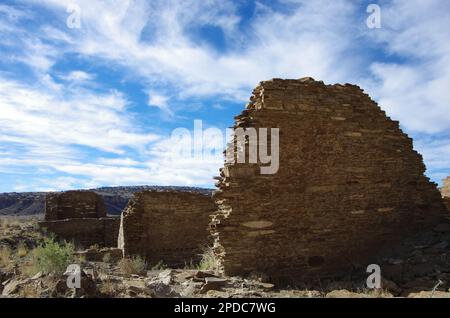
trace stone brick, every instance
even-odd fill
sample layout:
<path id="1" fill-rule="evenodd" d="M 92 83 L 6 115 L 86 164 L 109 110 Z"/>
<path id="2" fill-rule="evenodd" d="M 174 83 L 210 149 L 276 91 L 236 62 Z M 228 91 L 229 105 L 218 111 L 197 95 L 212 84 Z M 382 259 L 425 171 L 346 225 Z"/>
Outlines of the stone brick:
<path id="1" fill-rule="evenodd" d="M 177 191 L 164 192 L 157 191 L 146 191 L 136 193 L 122 213 L 121 220 L 118 246 L 123 250 L 125 256 L 136 255 L 143 256 L 151 265 L 161 261 L 170 266 L 183 266 L 199 259 L 203 248 L 208 244 L 208 227 L 209 217 L 216 208 L 214 202 L 211 197 L 203 194 Z"/>
<path id="2" fill-rule="evenodd" d="M 214 250 L 221 263 L 221 270 L 228 275 L 245 275 L 256 271 L 268 275 L 272 281 L 295 282 L 323 277 L 333 277 L 348 273 L 357 265 L 366 266 L 392 244 L 400 243 L 415 232 L 430 229 L 448 215 L 436 185 L 426 177 L 422 156 L 413 150 L 412 140 L 400 129 L 398 122 L 390 120 L 374 101 L 356 85 L 328 85 L 308 78 L 300 80 L 274 80 L 262 82 L 256 87 L 247 107 L 236 119 L 234 128 L 280 128 L 280 167 L 275 175 L 247 174 L 243 178 L 233 173 L 254 165 L 227 162 L 218 179 L 218 189 L 214 195 L 218 209 L 212 216 L 210 230 L 214 240 Z M 227 146 L 237 149 L 235 142 Z"/>

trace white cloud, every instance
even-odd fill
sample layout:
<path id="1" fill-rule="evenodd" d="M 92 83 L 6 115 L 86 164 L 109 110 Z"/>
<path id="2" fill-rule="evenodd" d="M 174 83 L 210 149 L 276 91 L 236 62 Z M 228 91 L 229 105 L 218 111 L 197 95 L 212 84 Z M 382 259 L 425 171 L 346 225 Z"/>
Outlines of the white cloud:
<path id="1" fill-rule="evenodd" d="M 372 63 L 371 67 L 374 77 L 368 86 L 368 90 L 378 99 L 382 107 L 386 109 L 393 117 L 400 120 L 404 127 L 413 132 L 419 132 L 434 134 L 450 130 L 450 113 L 449 109 L 450 101 L 450 61 L 450 22 L 448 15 L 450 4 L 444 1 L 433 0 L 425 2 L 418 0 L 397 0 L 382 6 L 382 29 L 368 33 L 377 42 L 383 45 L 391 56 L 404 61 L 394 62 Z"/>
<path id="2" fill-rule="evenodd" d="M 66 81 L 72 82 L 75 83 L 81 83 L 93 80 L 95 75 L 79 70 L 75 71 L 72 71 L 69 73 L 65 75 L 61 75 L 60 78 Z"/>
<path id="3" fill-rule="evenodd" d="M 169 97 L 166 96 L 162 94 L 158 93 L 154 91 L 149 91 L 148 94 L 149 98 L 148 99 L 148 105 L 153 107 L 157 107 L 171 117 L 174 115 L 173 111 L 171 110 L 168 101 L 169 103 Z"/>
<path id="4" fill-rule="evenodd" d="M 126 166 L 136 166 L 140 164 L 139 162 L 130 158 L 100 158 L 98 161 L 99 164 L 103 165 L 107 165 Z"/>
<path id="5" fill-rule="evenodd" d="M 80 0 L 76 2 L 81 7 L 83 28 L 71 34 L 77 37 L 70 49 L 87 56 L 113 61 L 145 79 L 148 85 L 156 83 L 163 85 L 168 83 L 179 91 L 178 95 L 185 98 L 190 96 L 221 95 L 235 99 L 246 100 L 249 92 L 260 80 L 276 77 L 291 77 L 296 78 L 308 75 L 330 81 L 354 76 L 351 66 L 355 66 L 360 62 L 347 54 L 357 45 L 351 41 L 356 19 L 351 18 L 356 6 L 346 1 L 301 1 L 301 8 L 288 14 L 276 12 L 261 3 L 245 35 L 238 29 L 240 18 L 235 4 L 218 1 L 127 1 L 121 1 L 113 6 L 106 3 Z M 205 26 L 215 26 L 221 29 L 229 47 L 226 52 L 219 52 L 190 35 L 191 31 Z M 53 8 L 60 8 L 62 17 L 67 4 L 73 2 L 48 0 L 43 2 Z"/>
<path id="6" fill-rule="evenodd" d="M 0 78 L 0 133 L 1 139 L 30 146 L 39 145 L 50 145 L 64 147 L 73 146 L 82 146 L 113 153 L 124 153 L 124 147 L 138 149 L 144 149 L 149 143 L 158 139 L 157 135 L 139 132 L 132 121 L 132 117 L 126 113 L 127 101 L 120 92 L 98 93 L 83 89 L 56 91 L 21 84 L 14 81 Z"/>
<path id="7" fill-rule="evenodd" d="M 5 14 L 9 21 L 17 21 L 24 18 L 29 18 L 33 15 L 28 11 L 24 11 L 26 10 L 20 9 L 20 10 L 8 5 L 2 4 L 0 4 L 0 14 Z"/>
<path id="8" fill-rule="evenodd" d="M 43 25 L 39 32 L 18 26 L 10 14 L 12 7 L 0 6 L 0 14 L 7 11 L 6 20 L 0 18 L 0 30 L 3 45 L 16 49 L 16 54 L 4 58 L 26 64 L 35 72 L 38 81 L 36 85 L 3 78 L 0 82 L 0 141 L 22 145 L 28 150 L 45 149 L 46 154 L 59 153 L 55 161 L 26 156 L 1 158 L 0 169 L 8 164 L 32 163 L 49 167 L 95 184 L 155 183 L 166 184 L 208 184 L 222 162 L 201 163 L 177 158 L 164 139 L 153 145 L 157 137 L 138 128 L 127 108 L 128 99 L 116 90 L 100 93 L 93 90 L 96 76 L 80 69 L 58 76 L 74 85 L 62 85 L 53 81 L 52 67 L 67 53 L 82 57 L 87 62 L 97 62 L 127 71 L 127 80 L 138 80 L 148 94 L 148 104 L 159 108 L 166 114 L 175 115 L 178 110 L 168 103 L 197 97 L 212 96 L 241 101 L 247 100 L 251 90 L 259 81 L 275 77 L 295 78 L 311 76 L 329 83 L 352 82 L 361 84 L 393 118 L 399 119 L 408 132 L 431 134 L 440 133 L 439 137 L 448 140 L 446 134 L 450 129 L 450 57 L 448 3 L 440 1 L 399 0 L 382 2 L 382 30 L 370 30 L 365 27 L 365 8 L 355 2 L 341 0 L 335 1 L 283 0 L 292 7 L 289 11 L 277 11 L 261 3 L 250 20 L 242 21 L 235 3 L 216 0 L 160 1 L 127 0 L 110 2 L 86 0 L 46 0 L 39 2 L 22 0 L 32 6 L 45 5 L 58 19 Z M 426 137 L 419 135 L 417 146 L 424 151 L 425 158 L 435 169 L 432 174 L 443 174 L 440 169 L 450 165 L 446 158 L 447 145 L 436 142 L 426 147 Z M 195 32 L 206 26 L 219 28 L 227 47 L 224 51 L 195 36 Z M 93 148 L 117 154 L 117 159 L 95 158 L 79 163 L 80 154 L 73 145 Z M 74 2 L 81 7 L 82 29 L 69 29 L 65 27 L 67 5 Z M 141 156 L 148 151 L 149 158 L 135 158 L 126 151 L 130 148 Z M 378 50 L 372 57 L 365 45 Z M 15 15 L 26 17 L 20 10 Z"/>

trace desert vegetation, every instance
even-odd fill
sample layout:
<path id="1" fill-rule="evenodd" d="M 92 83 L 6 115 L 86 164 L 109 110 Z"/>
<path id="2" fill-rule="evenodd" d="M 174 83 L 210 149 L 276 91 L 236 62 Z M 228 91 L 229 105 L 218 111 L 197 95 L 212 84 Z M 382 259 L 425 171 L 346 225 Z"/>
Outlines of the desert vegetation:
<path id="1" fill-rule="evenodd" d="M 54 237 L 48 237 L 50 238 L 45 238 L 43 244 L 36 248 L 35 251 L 36 266 L 37 270 L 45 274 L 55 273 L 60 274 L 64 273 L 68 265 L 74 262 L 74 253 L 75 249 L 73 244 L 65 242 L 61 243 L 56 242 Z"/>
<path id="2" fill-rule="evenodd" d="M 139 256 L 132 256 L 134 257 L 125 258 L 121 259 L 118 264 L 119 269 L 122 274 L 128 275 L 137 274 L 135 275 L 143 274 L 144 272 L 147 268 L 147 263 Z"/>

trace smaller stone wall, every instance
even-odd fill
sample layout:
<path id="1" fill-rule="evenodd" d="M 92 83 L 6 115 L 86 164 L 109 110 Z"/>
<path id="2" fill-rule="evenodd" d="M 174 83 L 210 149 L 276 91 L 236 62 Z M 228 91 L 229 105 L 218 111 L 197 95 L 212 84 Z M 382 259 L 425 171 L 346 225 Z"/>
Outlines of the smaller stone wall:
<path id="1" fill-rule="evenodd" d="M 50 193 L 46 195 L 45 210 L 45 221 L 84 218 L 97 218 L 106 217 L 107 214 L 104 202 L 101 196 L 92 191 L 66 191 L 68 192 Z"/>
<path id="2" fill-rule="evenodd" d="M 116 247 L 120 221 L 119 217 L 108 218 L 104 202 L 102 197 L 93 191 L 66 191 L 68 192 L 50 193 L 46 195 L 45 210 L 45 221 L 38 223 L 42 228 L 46 228 L 48 232 L 56 234 L 58 238 L 73 242 L 84 247 L 88 247 L 92 245 L 96 245 L 108 247 Z"/>
<path id="3" fill-rule="evenodd" d="M 47 231 L 56 234 L 58 238 L 80 245 L 86 248 L 96 244 L 100 246 L 111 247 L 116 246 L 120 222 L 120 218 L 115 217 L 113 218 L 92 218 L 70 219 L 51 221 L 46 221 L 40 222 L 40 226 L 47 229 Z"/>
<path id="4" fill-rule="evenodd" d="M 170 266 L 175 267 L 198 261 L 203 247 L 208 245 L 208 230 L 209 216 L 216 208 L 211 196 L 195 193 L 176 191 L 159 192 L 155 191 L 145 191 L 135 194 L 122 214 L 119 235 L 118 245 L 123 251 L 125 256 L 139 255 L 143 257 L 151 264 L 155 264 L 161 261 Z"/>

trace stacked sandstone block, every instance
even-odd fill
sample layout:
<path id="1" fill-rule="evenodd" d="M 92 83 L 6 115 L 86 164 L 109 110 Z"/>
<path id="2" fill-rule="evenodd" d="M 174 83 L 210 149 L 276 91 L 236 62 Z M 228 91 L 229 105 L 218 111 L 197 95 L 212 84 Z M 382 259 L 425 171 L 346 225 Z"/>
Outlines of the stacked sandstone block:
<path id="1" fill-rule="evenodd" d="M 219 210 L 212 215 L 211 229 L 216 254 L 226 275 L 245 275 L 253 272 L 264 273 L 274 281 L 295 282 L 322 277 L 335 277 L 345 273 L 356 266 L 366 266 L 372 262 L 375 255 L 414 232 L 428 228 L 439 222 L 446 213 L 440 194 L 435 185 L 424 175 L 425 169 L 421 155 L 414 151 L 412 139 L 402 132 L 397 121 L 393 121 L 356 85 L 327 85 L 309 78 L 298 80 L 284 80 L 278 79 L 262 82 L 257 86 L 246 108 L 236 119 L 234 128 L 280 128 L 280 170 L 275 175 L 261 175 L 259 167 L 263 164 L 243 164 L 225 163 L 217 184 L 219 189 L 214 196 Z M 236 142 L 227 146 L 237 150 Z"/>
<path id="2" fill-rule="evenodd" d="M 441 190 L 442 195 L 443 197 L 450 198 L 450 177 L 447 177 L 443 182 L 443 186 Z"/>
<path id="3" fill-rule="evenodd" d="M 67 192 L 53 193 L 46 194 L 45 211 L 45 221 L 69 219 L 90 218 L 97 218 L 106 217 L 107 214 L 104 202 L 101 196 L 91 191 L 65 191 Z"/>
<path id="4" fill-rule="evenodd" d="M 450 211 L 450 177 L 447 177 L 443 182 L 443 186 L 441 189 L 441 193 L 443 197 L 444 202 L 448 210 Z"/>
<path id="5" fill-rule="evenodd" d="M 85 247 L 96 245 L 112 247 L 116 246 L 120 219 L 116 217 L 114 218 L 106 217 L 106 210 L 104 202 L 101 196 L 91 191 L 66 191 L 68 192 L 50 193 L 46 195 L 45 210 L 45 221 L 40 222 L 40 226 L 55 234 L 60 238 L 68 241 L 72 241 L 76 244 Z"/>
<path id="6" fill-rule="evenodd" d="M 138 255 L 143 257 L 151 264 L 155 264 L 161 261 L 173 267 L 182 266 L 199 260 L 202 249 L 208 245 L 208 229 L 209 217 L 216 208 L 211 196 L 198 193 L 175 191 L 144 191 L 135 194 L 123 212 L 121 218 L 118 245 L 123 251 L 125 257 Z"/>

